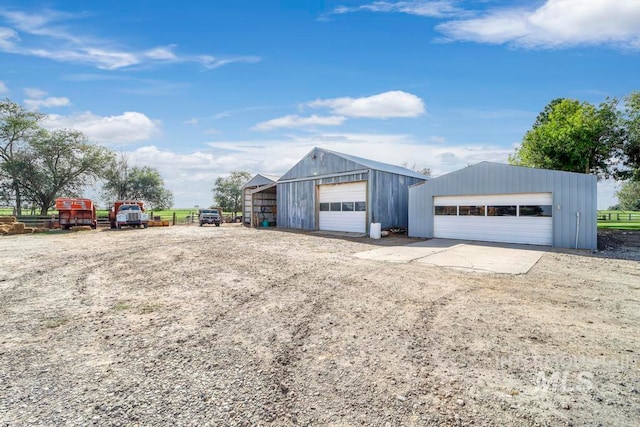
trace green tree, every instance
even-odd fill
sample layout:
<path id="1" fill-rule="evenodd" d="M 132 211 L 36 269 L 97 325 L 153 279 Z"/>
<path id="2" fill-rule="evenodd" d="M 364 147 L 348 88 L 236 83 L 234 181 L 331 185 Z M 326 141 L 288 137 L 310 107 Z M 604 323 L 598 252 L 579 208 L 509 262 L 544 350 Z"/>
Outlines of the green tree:
<path id="1" fill-rule="evenodd" d="M 27 148 L 28 142 L 39 130 L 39 122 L 44 118 L 43 114 L 26 110 L 21 106 L 9 100 L 10 99 L 0 100 L 0 178 L 3 189 L 0 195 L 5 203 L 15 203 L 17 214 L 22 214 L 22 189 L 18 174 L 19 170 L 15 163 L 17 159 Z"/>
<path id="2" fill-rule="evenodd" d="M 618 197 L 619 205 L 619 209 L 624 210 L 640 210 L 640 181 L 634 181 L 630 180 L 623 183 L 619 191 L 616 192 L 616 196 Z"/>
<path id="3" fill-rule="evenodd" d="M 42 215 L 46 215 L 55 202 L 55 198 L 62 196 L 76 197 L 81 193 L 83 188 L 101 178 L 113 161 L 113 153 L 106 148 L 90 143 L 86 135 L 81 132 L 73 130 L 58 130 L 51 132 L 42 130 L 30 139 L 28 149 L 21 151 L 11 164 L 10 170 L 19 179 L 21 190 L 26 198 L 33 202 L 40 210 Z"/>
<path id="4" fill-rule="evenodd" d="M 518 165 L 550 169 L 594 174 L 601 178 L 611 176 L 613 162 L 612 155 L 621 143 L 622 136 L 617 113 L 617 99 L 609 100 L 598 107 L 586 102 L 568 99 L 555 99 L 539 114 L 531 130 L 526 133 L 520 146 L 513 155 L 509 157 L 509 162 Z"/>
<path id="5" fill-rule="evenodd" d="M 233 212 L 234 217 L 242 208 L 242 186 L 252 177 L 248 172 L 240 171 L 232 171 L 227 178 L 219 177 L 215 180 L 213 191 L 215 204 L 228 212 Z"/>
<path id="6" fill-rule="evenodd" d="M 620 126 L 624 132 L 624 141 L 621 146 L 619 154 L 622 159 L 623 167 L 617 172 L 617 177 L 621 179 L 631 179 L 635 181 L 640 181 L 640 91 L 635 91 L 623 99 L 624 109 L 619 113 L 620 121 Z"/>
<path id="7" fill-rule="evenodd" d="M 147 166 L 139 167 L 129 167 L 128 160 L 123 153 L 117 160 L 113 162 L 111 170 L 107 174 L 103 187 L 103 198 L 108 202 L 113 202 L 113 200 L 140 200 L 145 202 L 151 209 L 169 209 L 173 204 L 173 196 L 172 192 L 165 188 L 163 180 L 158 170 Z"/>

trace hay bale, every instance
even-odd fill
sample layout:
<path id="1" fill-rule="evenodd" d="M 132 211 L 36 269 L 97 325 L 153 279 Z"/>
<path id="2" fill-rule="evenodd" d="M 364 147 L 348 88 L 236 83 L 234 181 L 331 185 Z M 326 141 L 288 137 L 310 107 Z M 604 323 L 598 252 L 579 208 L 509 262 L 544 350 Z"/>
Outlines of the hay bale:
<path id="1" fill-rule="evenodd" d="M 23 234 L 32 234 L 34 232 L 35 228 L 31 227 L 24 227 L 24 231 Z"/>
<path id="2" fill-rule="evenodd" d="M 17 222 L 10 225 L 12 225 L 12 231 L 16 234 L 23 234 L 25 229 L 25 225 L 26 224 Z"/>
<path id="3" fill-rule="evenodd" d="M 34 228 L 33 233 L 48 233 L 49 230 L 46 228 Z"/>
<path id="4" fill-rule="evenodd" d="M 77 232 L 78 231 L 89 231 L 93 229 L 89 226 L 73 226 L 72 228 L 71 226 L 71 231 Z"/>
<path id="5" fill-rule="evenodd" d="M 15 216 L 0 216 L 0 224 L 3 223 L 15 223 L 17 219 L 16 218 Z"/>

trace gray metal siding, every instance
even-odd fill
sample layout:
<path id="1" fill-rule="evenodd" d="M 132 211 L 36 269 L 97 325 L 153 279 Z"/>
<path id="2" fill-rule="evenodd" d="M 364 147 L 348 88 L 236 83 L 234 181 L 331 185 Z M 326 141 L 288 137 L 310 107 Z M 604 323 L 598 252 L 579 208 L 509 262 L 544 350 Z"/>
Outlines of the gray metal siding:
<path id="1" fill-rule="evenodd" d="M 310 180 L 289 182 L 278 182 L 277 194 L 278 202 L 277 223 L 279 227 L 312 230 L 317 229 L 316 218 L 316 189 L 317 185 L 344 183 L 369 180 L 368 185 L 368 222 L 380 222 L 383 228 L 394 227 L 408 228 L 409 212 L 408 206 L 409 200 L 409 186 L 423 181 L 419 179 L 373 170 L 366 173 L 361 173 Z"/>
<path id="2" fill-rule="evenodd" d="M 279 181 L 304 177 L 310 177 L 350 171 L 362 169 L 367 169 L 364 166 L 323 150 L 314 149 L 303 158 L 286 173 L 281 177 Z"/>
<path id="3" fill-rule="evenodd" d="M 408 228 L 408 220 L 409 186 L 424 181 L 420 179 L 374 170 L 370 171 L 371 177 L 369 183 L 370 190 L 369 201 L 369 209 L 371 213 L 370 222 L 380 222 L 382 228 L 397 227 Z"/>
<path id="4" fill-rule="evenodd" d="M 277 227 L 292 228 L 308 230 L 317 230 L 316 217 L 316 185 L 343 183 L 367 180 L 368 173 L 360 173 L 358 174 L 331 177 L 327 177 L 320 179 L 279 183 L 277 185 Z"/>
<path id="5" fill-rule="evenodd" d="M 427 183 L 412 187 L 409 191 L 409 236 L 433 238 L 433 197 L 448 195 L 470 195 L 549 192 L 553 194 L 554 209 L 553 214 L 553 246 L 570 248 L 575 247 L 576 227 L 577 221 L 576 212 L 580 212 L 580 222 L 578 248 L 595 249 L 597 245 L 597 220 L 596 177 L 591 175 L 528 168 L 485 162 L 431 180 Z"/>
<path id="6" fill-rule="evenodd" d="M 314 181 L 300 181 L 288 183 L 277 183 L 277 227 L 292 228 L 308 230 L 316 230 L 315 211 L 316 207 L 315 186 Z"/>

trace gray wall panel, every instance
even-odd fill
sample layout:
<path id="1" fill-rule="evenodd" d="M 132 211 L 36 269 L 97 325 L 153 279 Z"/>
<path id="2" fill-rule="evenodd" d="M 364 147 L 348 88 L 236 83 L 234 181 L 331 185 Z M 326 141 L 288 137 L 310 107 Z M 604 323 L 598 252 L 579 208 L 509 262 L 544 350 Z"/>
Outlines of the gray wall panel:
<path id="1" fill-rule="evenodd" d="M 318 150 L 314 149 L 290 169 L 286 174 L 281 177 L 279 181 L 304 177 L 311 177 L 313 176 L 352 171 L 362 169 L 366 169 L 366 167 L 331 153 L 328 153 L 322 150 Z"/>
<path id="2" fill-rule="evenodd" d="M 479 195 L 484 194 L 552 192 L 554 201 L 553 238 L 553 246 L 570 248 L 575 246 L 576 227 L 577 221 L 576 212 L 580 212 L 579 247 L 585 249 L 595 249 L 597 245 L 597 225 L 596 180 L 595 176 L 557 171 L 518 167 L 494 163 L 484 162 L 431 180 L 426 184 L 412 187 L 409 192 L 409 235 L 413 237 L 433 237 L 433 197 L 441 195 Z"/>
<path id="3" fill-rule="evenodd" d="M 369 208 L 371 212 L 371 222 L 380 222 L 382 228 L 397 227 L 408 228 L 408 220 L 409 186 L 423 181 L 419 179 L 385 172 L 372 170 L 369 185 L 372 190 L 370 194 Z"/>
<path id="4" fill-rule="evenodd" d="M 314 181 L 301 181 L 289 183 L 277 183 L 277 226 L 285 228 L 294 228 L 308 230 L 312 230 L 316 229 L 315 218 L 315 188 Z"/>

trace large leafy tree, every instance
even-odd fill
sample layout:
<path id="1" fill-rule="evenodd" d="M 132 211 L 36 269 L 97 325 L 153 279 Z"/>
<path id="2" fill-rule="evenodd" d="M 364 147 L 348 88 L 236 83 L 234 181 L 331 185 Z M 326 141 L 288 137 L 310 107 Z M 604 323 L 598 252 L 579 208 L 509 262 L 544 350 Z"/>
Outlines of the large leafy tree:
<path id="1" fill-rule="evenodd" d="M 242 208 L 242 187 L 251 177 L 250 173 L 243 171 L 232 171 L 228 177 L 218 177 L 214 184 L 213 192 L 216 205 L 222 208 L 224 211 L 233 212 L 234 217 Z"/>
<path id="2" fill-rule="evenodd" d="M 25 197 L 39 207 L 42 215 L 46 215 L 55 202 L 55 198 L 61 196 L 78 196 L 84 187 L 94 182 L 103 176 L 113 161 L 113 153 L 108 149 L 90 143 L 86 135 L 78 131 L 72 130 L 58 130 L 51 132 L 42 130 L 30 139 L 28 148 L 17 154 L 8 169 L 12 175 L 17 177 Z"/>
<path id="3" fill-rule="evenodd" d="M 624 183 L 623 184 L 618 192 L 616 193 L 619 203 L 618 208 L 624 210 L 640 210 L 640 181 L 629 180 Z"/>
<path id="4" fill-rule="evenodd" d="M 635 91 L 623 99 L 624 108 L 619 112 L 620 126 L 624 132 L 624 140 L 620 148 L 619 155 L 622 158 L 623 166 L 617 173 L 617 177 L 621 179 L 631 179 L 635 181 L 640 181 L 640 91 Z"/>
<path id="5" fill-rule="evenodd" d="M 45 116 L 40 113 L 26 110 L 21 106 L 9 100 L 10 99 L 0 100 L 0 186 L 4 190 L 0 191 L 0 195 L 5 203 L 14 202 L 18 214 L 22 214 L 22 188 L 19 174 L 19 169 L 16 164 L 18 157 L 22 156 L 28 148 L 28 141 L 39 132 L 39 123 Z"/>
<path id="6" fill-rule="evenodd" d="M 600 177 L 609 177 L 612 173 L 612 166 L 615 161 L 611 156 L 621 144 L 623 134 L 619 125 L 615 99 L 604 103 L 598 107 L 586 102 L 563 98 L 552 100 L 538 116 L 531 130 L 526 133 L 521 145 L 509 159 L 511 164 L 550 169 L 594 174 Z"/>
<path id="7" fill-rule="evenodd" d="M 141 200 L 154 209 L 165 209 L 170 208 L 173 204 L 173 193 L 164 187 L 164 182 L 158 170 L 147 166 L 139 167 L 129 167 L 127 157 L 123 154 L 117 160 L 113 162 L 111 169 L 107 174 L 103 188 L 103 198 L 108 202 L 113 202 L 113 200 Z"/>

